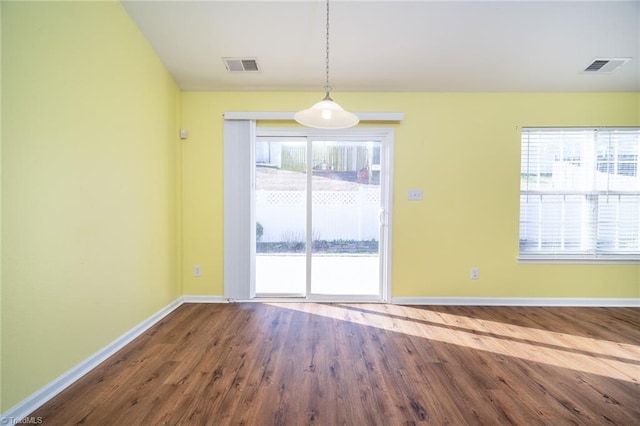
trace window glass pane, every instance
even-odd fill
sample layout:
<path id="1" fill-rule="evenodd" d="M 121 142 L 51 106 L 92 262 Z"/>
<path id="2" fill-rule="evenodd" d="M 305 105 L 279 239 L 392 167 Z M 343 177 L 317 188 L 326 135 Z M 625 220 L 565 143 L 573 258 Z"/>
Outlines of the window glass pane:
<path id="1" fill-rule="evenodd" d="M 522 134 L 522 153 L 521 190 L 584 190 L 591 186 L 593 178 L 593 168 L 592 155 L 588 155 L 593 149 L 595 135 L 593 130 L 567 131 L 556 130 L 543 132 L 527 132 Z"/>
<path id="2" fill-rule="evenodd" d="M 640 196 L 603 196 L 599 197 L 598 208 L 598 234 L 597 247 L 598 251 L 637 252 L 640 250 L 640 202 Z"/>
<path id="3" fill-rule="evenodd" d="M 588 196 L 580 195 L 521 195 L 520 241 L 520 252 L 563 252 L 572 253 L 589 251 L 588 241 L 590 235 L 583 230 L 583 223 L 588 222 L 589 208 Z"/>
<path id="4" fill-rule="evenodd" d="M 307 180 L 306 167 L 306 140 L 296 140 L 288 141 L 265 139 L 256 139 L 255 148 L 255 160 L 256 256 L 256 293 L 263 295 L 293 295 L 306 294 L 306 184 Z"/>
<path id="5" fill-rule="evenodd" d="M 329 141 L 313 141 L 312 148 L 313 167 L 312 178 L 312 238 L 311 293 L 325 295 L 377 295 L 380 291 L 379 255 L 380 228 L 379 217 L 381 203 L 380 170 L 381 142 Z"/>
<path id="6" fill-rule="evenodd" d="M 598 138 L 597 147 L 597 172 L 596 185 L 598 190 L 640 190 L 640 182 L 637 178 L 637 170 L 639 143 L 640 133 L 627 131 L 618 130 L 606 132 L 601 131 Z"/>

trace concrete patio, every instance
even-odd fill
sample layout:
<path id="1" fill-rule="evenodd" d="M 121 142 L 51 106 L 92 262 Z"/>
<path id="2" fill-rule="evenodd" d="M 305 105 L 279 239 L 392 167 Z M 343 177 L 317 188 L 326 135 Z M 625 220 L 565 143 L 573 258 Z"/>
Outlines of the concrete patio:
<path id="1" fill-rule="evenodd" d="M 319 254 L 312 257 L 311 293 L 319 295 L 358 295 L 375 296 L 380 294 L 379 259 L 378 255 L 349 255 L 341 254 L 335 255 Z M 256 254 L 256 293 L 263 296 L 276 295 L 304 295 L 306 291 L 306 258 L 304 254 Z"/>

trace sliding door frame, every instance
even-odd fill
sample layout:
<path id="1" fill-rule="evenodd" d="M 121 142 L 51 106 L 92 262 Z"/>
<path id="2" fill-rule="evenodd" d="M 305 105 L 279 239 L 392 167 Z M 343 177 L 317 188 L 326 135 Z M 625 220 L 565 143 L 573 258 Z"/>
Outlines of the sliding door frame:
<path id="1" fill-rule="evenodd" d="M 310 268 L 311 256 L 307 255 L 306 297 L 293 300 L 320 301 L 348 301 L 379 302 L 388 303 L 391 299 L 391 259 L 393 187 L 393 167 L 394 131 L 390 128 L 363 128 L 332 131 L 311 129 L 287 128 L 266 128 L 256 127 L 254 137 L 250 144 L 255 148 L 255 140 L 259 137 L 307 138 L 307 163 L 312 154 L 311 148 L 314 141 L 330 139 L 349 141 L 364 141 L 368 139 L 380 142 L 383 151 L 381 169 L 384 171 L 381 176 L 381 202 L 383 209 L 380 214 L 379 267 L 380 285 L 379 297 L 373 297 L 353 295 L 315 295 L 311 293 Z M 250 213 L 251 221 L 249 229 L 255 224 L 256 218 L 255 195 L 255 149 L 252 149 L 251 159 L 252 163 L 251 180 L 251 198 Z M 255 296 L 255 265 L 256 247 L 254 239 L 251 249 L 249 293 L 252 300 Z M 311 211 L 307 208 L 307 229 L 311 218 Z M 310 242 L 311 236 L 307 231 L 307 250 L 310 250 Z M 307 207 L 311 197 L 311 190 L 307 192 Z M 277 299 L 260 297 L 260 301 Z M 308 188 L 312 174 L 308 174 Z"/>

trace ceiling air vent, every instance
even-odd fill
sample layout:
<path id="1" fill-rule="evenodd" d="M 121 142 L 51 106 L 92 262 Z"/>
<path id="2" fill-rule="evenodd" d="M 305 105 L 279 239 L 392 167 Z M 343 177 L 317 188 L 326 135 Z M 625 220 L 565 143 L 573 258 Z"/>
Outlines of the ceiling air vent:
<path id="1" fill-rule="evenodd" d="M 223 57 L 226 69 L 230 72 L 234 73 L 253 72 L 259 72 L 260 70 L 257 62 L 255 58 L 235 58 Z"/>
<path id="2" fill-rule="evenodd" d="M 625 64 L 631 60 L 631 58 L 597 58 L 592 61 L 592 63 L 585 68 L 583 72 L 590 73 L 612 73 L 618 70 L 621 66 Z"/>

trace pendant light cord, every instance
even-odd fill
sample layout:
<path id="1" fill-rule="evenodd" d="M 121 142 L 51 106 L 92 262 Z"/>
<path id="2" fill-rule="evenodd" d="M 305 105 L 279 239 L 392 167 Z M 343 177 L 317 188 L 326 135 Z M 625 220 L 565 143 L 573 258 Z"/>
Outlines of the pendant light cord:
<path id="1" fill-rule="evenodd" d="M 329 39 L 329 32 L 330 28 L 329 17 L 329 0 L 327 0 L 326 3 L 326 75 L 325 96 L 324 100 L 328 100 L 332 101 L 330 94 L 331 88 L 329 84 L 329 54 L 330 50 Z"/>
<path id="2" fill-rule="evenodd" d="M 323 100 L 314 104 L 311 108 L 305 109 L 294 114 L 295 121 L 303 126 L 320 129 L 344 129 L 352 127 L 359 123 L 359 119 L 357 115 L 345 110 L 339 105 L 332 100 L 330 96 L 331 88 L 329 84 L 330 61 L 330 1 L 326 0 L 326 67 L 325 96 Z"/>

